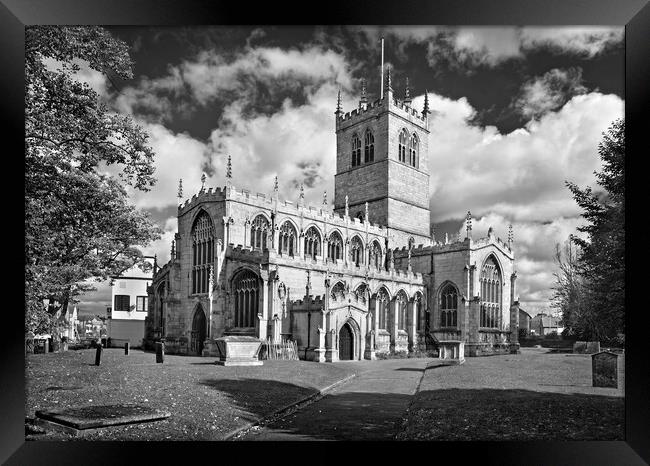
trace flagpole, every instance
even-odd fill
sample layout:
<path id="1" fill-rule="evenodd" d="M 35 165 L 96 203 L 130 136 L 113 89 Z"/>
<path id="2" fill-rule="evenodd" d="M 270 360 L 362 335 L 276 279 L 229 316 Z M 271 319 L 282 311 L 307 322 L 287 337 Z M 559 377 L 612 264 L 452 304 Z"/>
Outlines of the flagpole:
<path id="1" fill-rule="evenodd" d="M 384 39 L 382 36 L 381 41 L 381 89 L 380 98 L 383 99 L 383 93 L 384 79 L 383 75 L 384 71 Z"/>

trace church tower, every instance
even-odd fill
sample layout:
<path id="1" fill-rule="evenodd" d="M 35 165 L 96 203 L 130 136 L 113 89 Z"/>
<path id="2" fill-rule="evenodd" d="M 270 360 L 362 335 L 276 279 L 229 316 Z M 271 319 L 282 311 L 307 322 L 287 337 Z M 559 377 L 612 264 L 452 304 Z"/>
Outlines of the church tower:
<path id="1" fill-rule="evenodd" d="M 344 215 L 347 195 L 350 216 L 365 220 L 365 203 L 368 203 L 368 218 L 371 223 L 388 227 L 395 235 L 396 239 L 414 237 L 416 244 L 429 238 L 430 211 L 429 206 L 428 142 L 429 122 L 428 98 L 425 93 L 424 109 L 420 112 L 412 107 L 408 80 L 404 100 L 397 100 L 393 92 L 390 70 L 387 68 L 382 98 L 369 103 L 367 99 L 365 81 L 363 82 L 359 107 L 348 113 L 342 113 L 339 93 L 336 113 L 337 159 L 335 182 L 335 212 Z"/>

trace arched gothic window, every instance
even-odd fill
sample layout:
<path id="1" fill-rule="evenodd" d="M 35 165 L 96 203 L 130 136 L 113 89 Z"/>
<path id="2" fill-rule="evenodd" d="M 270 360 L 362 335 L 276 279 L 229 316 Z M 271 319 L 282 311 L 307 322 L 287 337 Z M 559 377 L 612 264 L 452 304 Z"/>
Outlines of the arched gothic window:
<path id="1" fill-rule="evenodd" d="M 308 257 L 312 259 L 316 259 L 316 256 L 321 254 L 321 242 L 320 235 L 317 229 L 312 226 L 306 231 L 304 238 L 304 245 L 305 257 Z"/>
<path id="2" fill-rule="evenodd" d="M 490 256 L 485 262 L 482 268 L 479 280 L 480 284 L 481 310 L 480 317 L 480 326 L 486 328 L 500 328 L 502 293 L 502 282 L 500 270 L 494 256 Z"/>
<path id="3" fill-rule="evenodd" d="M 440 292 L 440 314 L 441 318 L 440 327 L 457 327 L 458 294 L 455 287 L 451 284 L 447 284 Z"/>
<path id="4" fill-rule="evenodd" d="M 376 307 L 378 315 L 374 317 L 378 319 L 378 328 L 386 330 L 387 329 L 388 313 L 388 294 L 383 288 L 378 291 L 376 299 L 377 303 Z"/>
<path id="5" fill-rule="evenodd" d="M 399 142 L 398 147 L 398 160 L 401 162 L 406 163 L 406 155 L 407 145 L 409 138 L 409 134 L 406 129 L 402 129 L 399 135 L 398 142 Z"/>
<path id="6" fill-rule="evenodd" d="M 414 167 L 418 168 L 418 140 L 417 136 L 414 132 L 409 139 L 409 164 Z"/>
<path id="7" fill-rule="evenodd" d="M 400 291 L 396 297 L 397 313 L 398 322 L 397 322 L 399 330 L 406 330 L 407 310 L 407 306 L 408 300 L 405 294 Z"/>
<path id="8" fill-rule="evenodd" d="M 294 256 L 296 251 L 297 239 L 297 234 L 296 230 L 291 222 L 285 221 L 282 225 L 279 230 L 279 249 L 281 254 L 284 255 Z"/>
<path id="9" fill-rule="evenodd" d="M 425 326 L 425 314 L 422 308 L 422 298 L 421 294 L 417 293 L 414 297 L 413 302 L 414 307 L 415 305 L 416 323 L 416 331 L 420 331 L 424 330 Z"/>
<path id="10" fill-rule="evenodd" d="M 377 241 L 373 241 L 370 251 L 370 264 L 377 270 L 381 270 L 383 265 L 382 258 L 382 253 L 380 245 Z"/>
<path id="11" fill-rule="evenodd" d="M 212 221 L 209 215 L 203 210 L 196 218 L 191 231 L 193 259 L 192 260 L 192 293 L 197 294 L 208 293 L 208 284 L 210 267 L 213 263 L 215 229 Z"/>
<path id="12" fill-rule="evenodd" d="M 365 139 L 364 144 L 365 142 L 364 162 L 370 162 L 374 161 L 374 137 L 371 131 L 368 129 L 365 134 Z"/>
<path id="13" fill-rule="evenodd" d="M 368 291 L 368 286 L 364 283 L 363 283 L 359 285 L 355 291 L 358 300 L 362 300 L 365 304 Z"/>
<path id="14" fill-rule="evenodd" d="M 258 276 L 250 270 L 243 270 L 237 274 L 233 281 L 234 313 L 234 327 L 255 327 L 255 324 L 259 308 L 259 301 L 260 293 Z"/>
<path id="15" fill-rule="evenodd" d="M 267 247 L 267 238 L 270 233 L 270 224 L 266 217 L 262 215 L 258 215 L 251 224 L 250 239 L 252 248 L 257 248 L 265 250 Z"/>
<path id="16" fill-rule="evenodd" d="M 331 297 L 334 299 L 338 299 L 338 298 L 343 296 L 345 292 L 345 286 L 342 282 L 338 282 L 332 287 L 331 292 Z"/>
<path id="17" fill-rule="evenodd" d="M 352 137 L 352 168 L 361 164 L 361 141 L 358 135 L 355 133 Z"/>
<path id="18" fill-rule="evenodd" d="M 342 259 L 343 244 L 341 236 L 338 232 L 335 231 L 330 234 L 328 241 L 328 259 L 334 262 L 338 260 Z"/>
<path id="19" fill-rule="evenodd" d="M 361 240 L 358 236 L 354 236 L 350 243 L 350 258 L 353 264 L 358 267 L 362 265 L 364 261 L 363 244 Z"/>

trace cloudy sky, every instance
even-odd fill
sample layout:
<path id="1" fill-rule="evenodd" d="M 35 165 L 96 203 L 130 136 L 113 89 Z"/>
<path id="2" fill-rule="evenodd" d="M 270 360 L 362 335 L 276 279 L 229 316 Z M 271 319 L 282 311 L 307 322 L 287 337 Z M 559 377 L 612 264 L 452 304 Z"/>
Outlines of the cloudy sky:
<path id="1" fill-rule="evenodd" d="M 271 193 L 274 176 L 279 177 L 281 197 L 296 200 L 300 183 L 304 183 L 306 201 L 319 204 L 325 189 L 333 200 L 336 143 L 333 118 L 337 91 L 341 88 L 344 112 L 357 108 L 362 78 L 366 79 L 371 100 L 380 97 L 380 37 L 385 37 L 385 62 L 392 67 L 394 89 L 401 98 L 407 76 L 416 109 L 421 109 L 426 91 L 433 111 L 429 144 L 431 212 L 438 237 L 463 231 L 463 218 L 468 210 L 472 211 L 474 237 L 484 236 L 491 225 L 499 237 L 506 238 L 508 223 L 513 223 L 520 300 L 533 315 L 547 308 L 553 282 L 555 244 L 564 242 L 581 222 L 580 212 L 564 183 L 567 179 L 582 186 L 595 185 L 594 171 L 601 168 L 596 149 L 603 131 L 624 112 L 624 51 L 622 27 L 523 27 L 267 27 L 109 28 L 112 33 L 129 44 L 135 64 L 135 77 L 132 81 L 109 80 L 83 69 L 78 78 L 88 81 L 119 112 L 131 114 L 149 132 L 156 155 L 157 184 L 149 193 L 132 193 L 132 200 L 163 226 L 166 234 L 146 252 L 157 254 L 161 265 L 169 259 L 170 243 L 176 228 L 178 178 L 182 178 L 185 199 L 199 190 L 201 173 L 207 173 L 207 186 L 224 186 L 226 155 L 232 155 L 234 185 Z M 84 296 L 78 308 L 85 313 L 103 313 L 110 304 L 110 288 L 101 284 L 97 291 Z"/>

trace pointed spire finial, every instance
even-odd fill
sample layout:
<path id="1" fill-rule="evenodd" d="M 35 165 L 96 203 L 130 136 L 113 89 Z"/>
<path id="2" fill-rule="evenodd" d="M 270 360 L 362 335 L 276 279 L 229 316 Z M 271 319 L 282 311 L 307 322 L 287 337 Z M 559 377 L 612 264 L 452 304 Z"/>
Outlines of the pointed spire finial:
<path id="1" fill-rule="evenodd" d="M 365 78 L 362 78 L 361 83 L 361 97 L 359 103 L 359 108 L 361 109 L 365 109 L 368 101 L 367 96 L 366 82 Z"/>
<path id="2" fill-rule="evenodd" d="M 304 199 L 304 186 L 301 182 L 300 189 L 300 199 Z"/>
<path id="3" fill-rule="evenodd" d="M 434 244 L 436 243 L 435 236 L 435 226 L 432 224 L 431 223 L 430 229 L 431 239 Z"/>
<path id="4" fill-rule="evenodd" d="M 387 66 L 386 73 L 386 85 L 385 83 L 386 91 L 388 92 L 392 92 L 392 86 L 391 71 L 391 67 L 389 66 Z"/>
<path id="5" fill-rule="evenodd" d="M 179 206 L 182 202 L 183 190 L 182 182 L 182 179 L 179 179 L 179 183 L 177 196 L 179 200 Z"/>
<path id="6" fill-rule="evenodd" d="M 172 240 L 171 243 L 171 259 L 174 260 L 175 258 L 175 240 Z"/>
<path id="7" fill-rule="evenodd" d="M 279 190 L 278 179 L 277 175 L 276 174 L 274 181 L 274 188 L 273 186 L 274 193 L 276 193 L 277 194 Z"/>
<path id="8" fill-rule="evenodd" d="M 203 191 L 205 187 L 206 175 L 205 173 L 202 173 L 201 180 L 202 185 L 201 187 L 201 191 Z"/>
<path id="9" fill-rule="evenodd" d="M 412 102 L 410 95 L 409 80 L 408 76 L 407 78 L 406 76 L 405 98 L 404 101 L 405 104 L 410 105 Z"/>
<path id="10" fill-rule="evenodd" d="M 232 170 L 231 157 L 232 156 L 228 155 L 227 165 L 226 172 L 226 178 L 228 181 L 229 183 L 232 178 Z"/>
<path id="11" fill-rule="evenodd" d="M 337 105 L 336 109 L 335 114 L 338 115 L 342 113 L 341 96 L 341 90 L 339 86 L 337 101 Z"/>
<path id="12" fill-rule="evenodd" d="M 345 197 L 345 216 L 348 217 L 349 215 L 349 208 L 348 201 L 349 199 L 347 194 Z"/>
<path id="13" fill-rule="evenodd" d="M 364 220 L 367 221 L 368 221 L 369 213 L 369 207 L 368 202 L 365 202 L 365 216 Z"/>
<path id="14" fill-rule="evenodd" d="M 508 231 L 508 246 L 510 247 L 514 240 L 513 233 L 513 229 L 512 224 L 509 224 Z"/>
<path id="15" fill-rule="evenodd" d="M 424 107 L 422 113 L 423 117 L 427 118 L 427 115 L 431 113 L 429 109 L 428 92 L 425 88 L 425 94 Z"/>
<path id="16" fill-rule="evenodd" d="M 471 213 L 472 212 L 468 211 L 466 217 L 466 238 L 471 238 L 472 224 L 472 218 Z"/>
<path id="17" fill-rule="evenodd" d="M 325 190 L 323 194 L 323 204 L 326 208 L 327 206 L 327 191 Z"/>

